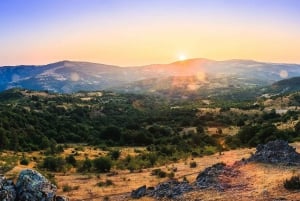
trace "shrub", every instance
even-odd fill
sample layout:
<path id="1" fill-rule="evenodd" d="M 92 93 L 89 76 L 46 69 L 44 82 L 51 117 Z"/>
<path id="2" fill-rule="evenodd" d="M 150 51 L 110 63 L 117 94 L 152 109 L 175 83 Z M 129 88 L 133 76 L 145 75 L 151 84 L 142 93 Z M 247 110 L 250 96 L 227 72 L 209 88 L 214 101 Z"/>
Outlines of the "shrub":
<path id="1" fill-rule="evenodd" d="M 72 187 L 67 184 L 65 184 L 65 186 L 64 184 L 62 188 L 63 192 L 70 192 L 72 189 Z"/>
<path id="2" fill-rule="evenodd" d="M 62 188 L 63 192 L 69 192 L 73 190 L 78 190 L 79 188 L 79 186 L 71 186 L 67 184 L 63 185 Z"/>
<path id="3" fill-rule="evenodd" d="M 104 187 L 113 185 L 113 184 L 112 180 L 107 179 L 105 182 L 101 181 L 97 183 L 97 186 L 102 187 Z"/>
<path id="4" fill-rule="evenodd" d="M 111 160 L 109 158 L 105 157 L 100 157 L 93 160 L 94 167 L 97 171 L 102 172 L 109 172 L 111 168 L 112 164 Z"/>
<path id="5" fill-rule="evenodd" d="M 169 179 L 173 179 L 175 177 L 175 173 L 173 172 L 168 173 L 167 175 Z"/>
<path id="6" fill-rule="evenodd" d="M 83 162 L 82 164 L 78 169 L 79 172 L 90 172 L 92 167 L 92 161 L 88 158 L 86 158 Z"/>
<path id="7" fill-rule="evenodd" d="M 197 163 L 194 161 L 192 162 L 190 162 L 190 168 L 196 168 L 197 167 Z"/>
<path id="8" fill-rule="evenodd" d="M 289 190 L 294 190 L 298 189 L 299 191 L 300 187 L 300 175 L 296 176 L 293 176 L 289 179 L 285 180 L 284 185 L 285 188 Z"/>
<path id="9" fill-rule="evenodd" d="M 160 169 L 153 169 L 151 173 L 151 175 L 154 175 L 160 178 L 163 178 L 167 176 L 167 173 L 163 171 Z"/>
<path id="10" fill-rule="evenodd" d="M 121 153 L 120 150 L 112 150 L 109 154 L 112 160 L 116 160 L 120 157 Z"/>
<path id="11" fill-rule="evenodd" d="M 71 166 L 76 167 L 77 162 L 74 156 L 75 155 L 70 154 L 72 155 L 67 156 L 65 159 L 67 163 L 73 165 Z"/>
<path id="12" fill-rule="evenodd" d="M 23 165 L 28 165 L 29 164 L 29 160 L 27 158 L 23 157 L 20 161 L 20 164 Z"/>
<path id="13" fill-rule="evenodd" d="M 58 157 L 48 156 L 50 157 L 46 157 L 43 162 L 42 167 L 45 168 L 50 171 L 54 171 L 56 172 L 63 171 L 65 167 L 66 162 L 65 161 L 62 157 Z"/>

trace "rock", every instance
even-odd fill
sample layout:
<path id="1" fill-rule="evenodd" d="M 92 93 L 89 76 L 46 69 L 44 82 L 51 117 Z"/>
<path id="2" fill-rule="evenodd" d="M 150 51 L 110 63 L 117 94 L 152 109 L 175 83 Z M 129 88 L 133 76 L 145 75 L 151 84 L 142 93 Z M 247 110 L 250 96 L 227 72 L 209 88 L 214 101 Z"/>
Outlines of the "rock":
<path id="1" fill-rule="evenodd" d="M 16 187 L 18 199 L 18 201 L 53 201 L 55 198 L 55 194 L 57 189 L 55 185 L 51 184 L 45 177 L 38 172 L 34 170 L 27 169 L 22 171 L 21 172 L 17 180 Z"/>
<path id="2" fill-rule="evenodd" d="M 16 195 L 17 195 L 14 183 L 10 180 L 7 180 L 4 176 L 0 176 L 0 200 L 3 201 L 15 201 L 16 199 Z"/>
<path id="3" fill-rule="evenodd" d="M 214 189 L 222 191 L 226 189 L 231 187 L 229 183 L 227 182 L 223 182 L 224 178 L 228 178 L 235 177 L 239 174 L 239 171 L 234 169 L 235 168 L 227 166 L 223 163 L 217 163 L 212 166 L 207 168 L 197 176 L 195 185 L 199 188 L 203 189 L 208 188 L 214 188 Z M 223 179 L 220 178 L 222 177 Z"/>
<path id="4" fill-rule="evenodd" d="M 140 187 L 137 189 L 132 191 L 131 196 L 133 198 L 137 199 L 142 197 L 146 194 L 147 188 L 146 190 L 146 185 Z"/>
<path id="5" fill-rule="evenodd" d="M 176 180 L 171 180 L 160 184 L 153 189 L 155 190 L 150 191 L 150 189 L 147 193 L 147 194 L 156 198 L 161 198 L 165 197 L 170 198 L 175 198 L 181 195 L 186 192 L 193 190 L 193 187 L 186 181 L 180 182 Z"/>
<path id="6" fill-rule="evenodd" d="M 63 196 L 56 196 L 55 199 L 55 201 L 69 201 L 69 199 L 67 197 Z"/>
<path id="7" fill-rule="evenodd" d="M 253 161 L 258 162 L 275 164 L 290 165 L 300 165 L 300 154 L 295 151 L 295 148 L 289 146 L 288 142 L 281 140 L 274 140 L 276 141 L 271 141 L 264 145 L 259 144 L 256 148 L 256 150 L 255 154 L 250 157 L 247 161 L 249 162 Z"/>

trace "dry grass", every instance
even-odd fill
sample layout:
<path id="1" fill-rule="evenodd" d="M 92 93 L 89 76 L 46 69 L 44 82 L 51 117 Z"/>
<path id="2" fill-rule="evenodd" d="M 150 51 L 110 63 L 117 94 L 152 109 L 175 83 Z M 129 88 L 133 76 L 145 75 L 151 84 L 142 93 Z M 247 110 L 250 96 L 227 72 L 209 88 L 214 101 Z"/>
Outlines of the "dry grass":
<path id="1" fill-rule="evenodd" d="M 275 198 L 284 197 L 290 200 L 300 200 L 300 193 L 292 193 L 284 189 L 283 185 L 283 181 L 292 175 L 300 173 L 300 169 L 293 167 L 288 168 L 280 166 L 275 166 L 264 164 L 256 164 L 252 163 L 239 167 L 241 173 L 238 178 L 232 178 L 230 183 L 239 187 L 229 189 L 224 192 L 218 192 L 214 190 L 201 190 L 188 193 L 183 196 L 180 200 L 201 200 L 208 201 L 217 200 L 221 201 L 230 200 L 274 200 Z M 72 201 L 85 200 L 102 201 L 106 195 L 112 200 L 130 200 L 129 192 L 143 185 L 154 186 L 163 181 L 168 180 L 167 178 L 162 179 L 151 175 L 151 169 L 145 169 L 140 172 L 131 173 L 126 170 L 113 170 L 119 173 L 113 176 L 109 176 L 106 174 L 88 174 L 68 173 L 64 174 L 60 173 L 55 175 L 59 187 L 58 194 L 63 194 L 69 196 Z M 191 182 L 195 180 L 199 172 L 203 171 L 207 167 L 219 162 L 223 162 L 230 165 L 243 158 L 248 158 L 256 149 L 239 149 L 225 152 L 221 155 L 217 154 L 194 159 L 190 158 L 179 162 L 159 167 L 164 171 L 168 171 L 176 166 L 175 178 L 181 180 L 184 176 Z M 105 187 L 100 187 L 96 184 L 101 181 L 105 181 L 108 179 L 112 181 L 113 185 Z M 99 154 L 102 151 L 86 148 L 83 154 L 87 152 L 90 156 Z M 62 187 L 65 185 L 78 188 L 77 190 L 72 190 L 64 193 Z M 27 166 L 16 166 L 10 174 L 18 172 Z M 190 168 L 189 163 L 194 160 L 197 164 L 197 168 Z M 135 154 L 134 148 L 128 148 L 126 154 Z M 300 151 L 300 143 L 294 143 L 293 146 L 296 147 L 298 152 Z M 154 200 L 153 198 L 145 197 L 140 201 L 149 201 Z M 65 154 L 69 154 L 72 148 L 66 150 Z M 124 149 L 122 152 L 126 153 Z M 33 155 L 38 153 L 32 153 Z"/>

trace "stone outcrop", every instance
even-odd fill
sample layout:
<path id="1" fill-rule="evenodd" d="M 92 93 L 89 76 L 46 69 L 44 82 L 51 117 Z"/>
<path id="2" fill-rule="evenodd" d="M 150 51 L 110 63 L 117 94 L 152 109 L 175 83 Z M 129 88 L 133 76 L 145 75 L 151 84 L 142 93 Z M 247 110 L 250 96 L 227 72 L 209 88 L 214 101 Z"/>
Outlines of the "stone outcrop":
<path id="1" fill-rule="evenodd" d="M 256 147 L 256 151 L 254 155 L 253 155 L 247 160 L 250 162 L 252 161 L 266 163 L 274 164 L 291 165 L 300 165 L 300 154 L 296 152 L 295 148 L 291 147 L 288 143 L 288 142 L 281 140 L 274 140 L 276 141 L 271 141 L 264 145 L 261 144 Z"/>
<path id="2" fill-rule="evenodd" d="M 171 181 L 164 182 L 159 184 L 155 187 L 153 191 L 151 191 L 147 192 L 147 194 L 153 197 L 157 198 L 161 198 L 165 197 L 170 198 L 175 198 L 181 195 L 186 192 L 193 190 L 193 187 L 186 181 L 180 182 L 176 180 L 169 180 Z"/>
<path id="3" fill-rule="evenodd" d="M 63 196 L 56 196 L 56 190 L 57 190 L 56 186 L 52 184 L 42 175 L 38 172 L 30 169 L 25 170 L 21 171 L 17 180 L 16 185 L 10 180 L 8 180 L 3 176 L 0 177 L 0 200 L 3 201 L 68 201 L 69 199 Z"/>
<path id="4" fill-rule="evenodd" d="M 156 187 L 150 187 L 147 189 L 146 190 L 146 186 L 143 186 L 133 191 L 132 190 L 131 197 L 134 198 L 139 198 L 145 195 L 146 195 L 157 198 L 157 199 L 162 198 L 175 198 L 181 195 L 186 192 L 193 190 L 193 187 L 186 181 L 180 182 L 176 180 L 172 180 L 158 184 Z"/>
<path id="5" fill-rule="evenodd" d="M 212 188 L 221 191 L 231 187 L 229 183 L 225 182 L 222 182 L 221 176 L 223 178 L 225 177 L 230 178 L 235 177 L 239 175 L 239 171 L 235 169 L 232 167 L 227 166 L 223 163 L 217 163 L 212 166 L 207 168 L 197 176 L 195 184 L 197 187 L 203 189 L 208 188 Z"/>

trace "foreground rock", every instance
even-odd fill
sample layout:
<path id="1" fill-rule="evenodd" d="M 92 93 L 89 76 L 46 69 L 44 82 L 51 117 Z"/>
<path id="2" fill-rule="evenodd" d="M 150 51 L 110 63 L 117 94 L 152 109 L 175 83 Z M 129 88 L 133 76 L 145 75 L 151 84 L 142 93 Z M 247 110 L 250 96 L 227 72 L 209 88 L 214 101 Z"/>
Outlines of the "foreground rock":
<path id="1" fill-rule="evenodd" d="M 253 161 L 258 162 L 275 164 L 290 165 L 300 165 L 300 154 L 295 151 L 295 148 L 291 147 L 288 143 L 288 142 L 281 140 L 274 140 L 276 141 L 271 141 L 264 145 L 261 145 L 261 144 L 256 147 L 256 151 L 254 155 L 249 158 L 248 161 Z"/>
<path id="2" fill-rule="evenodd" d="M 14 183 L 10 180 L 7 180 L 4 176 L 0 176 L 0 200 L 3 201 L 15 201 L 16 199 L 16 191 Z"/>
<path id="3" fill-rule="evenodd" d="M 132 191 L 131 196 L 133 198 L 137 199 L 143 197 L 146 193 L 146 189 L 147 191 L 146 186 L 145 184 L 144 186 L 140 187 L 137 189 Z"/>
<path id="4" fill-rule="evenodd" d="M 45 177 L 36 171 L 28 169 L 22 171 L 19 176 L 16 185 L 17 193 L 19 201 L 52 201 L 54 200 L 57 189 L 55 185 L 51 184 Z"/>
<path id="5" fill-rule="evenodd" d="M 235 169 L 232 167 L 227 166 L 223 163 L 217 163 L 212 166 L 207 168 L 197 176 L 196 181 L 196 183 L 195 183 L 197 187 L 203 189 L 208 188 L 212 188 L 221 191 L 231 187 L 229 183 L 225 182 L 222 182 L 222 178 L 226 177 L 229 178 L 235 177 L 239 175 L 239 171 Z"/>
<path id="6" fill-rule="evenodd" d="M 0 200 L 3 201 L 68 201 L 69 199 L 63 196 L 56 196 L 56 190 L 57 190 L 56 186 L 52 184 L 42 175 L 38 172 L 34 170 L 27 169 L 20 172 L 16 185 L 11 181 L 6 179 L 4 176 L 0 177 Z"/>

